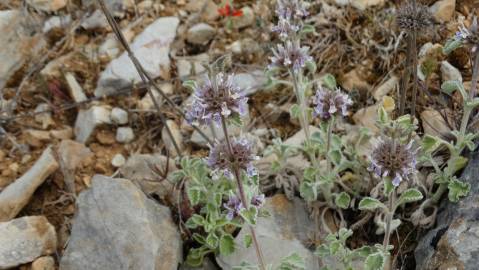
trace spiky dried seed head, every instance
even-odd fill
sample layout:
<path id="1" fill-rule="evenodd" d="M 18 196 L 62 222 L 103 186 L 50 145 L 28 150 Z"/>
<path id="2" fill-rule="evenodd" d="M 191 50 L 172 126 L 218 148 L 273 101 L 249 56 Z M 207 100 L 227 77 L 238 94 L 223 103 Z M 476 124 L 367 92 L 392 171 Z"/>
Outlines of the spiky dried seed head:
<path id="1" fill-rule="evenodd" d="M 429 10 L 425 5 L 420 4 L 416 4 L 415 8 L 413 4 L 409 3 L 403 6 L 397 11 L 396 18 L 396 22 L 399 28 L 404 31 L 409 32 L 415 31 L 418 32 L 427 28 L 431 26 L 433 22 L 432 15 Z"/>
<path id="2" fill-rule="evenodd" d="M 223 73 L 219 73 L 213 78 L 207 78 L 204 84 L 196 87 L 194 93 L 194 101 L 188 108 L 186 115 L 186 119 L 189 123 L 196 121 L 201 125 L 209 125 L 212 121 L 218 125 L 221 125 L 221 116 L 227 118 L 236 115 L 244 116 L 247 112 L 247 102 L 248 98 L 245 96 L 244 91 L 237 86 L 233 81 L 234 75 L 226 75 Z"/>
<path id="3" fill-rule="evenodd" d="M 416 158 L 418 149 L 413 149 L 412 146 L 413 142 L 406 144 L 402 144 L 397 140 L 395 141 L 389 137 L 380 139 L 373 151 L 371 155 L 371 163 L 368 169 L 373 172 L 376 176 L 381 177 L 391 176 L 392 182 L 394 186 L 399 186 L 403 179 L 409 180 L 407 179 L 416 172 Z"/>
<path id="4" fill-rule="evenodd" d="M 244 138 L 232 138 L 230 141 L 232 150 L 232 154 L 230 155 L 229 147 L 226 140 L 216 143 L 211 149 L 207 161 L 208 166 L 215 172 L 222 172 L 226 177 L 231 178 L 233 177 L 232 172 L 234 165 L 235 167 L 245 171 L 249 177 L 257 175 L 257 171 L 252 162 L 258 159 L 253 150 L 253 146 L 251 142 Z"/>
<path id="5" fill-rule="evenodd" d="M 319 117 L 323 120 L 329 120 L 333 116 L 347 116 L 349 106 L 353 103 L 349 96 L 338 89 L 333 91 L 320 87 L 316 92 L 313 102 L 316 106 L 314 108 L 314 115 Z"/>

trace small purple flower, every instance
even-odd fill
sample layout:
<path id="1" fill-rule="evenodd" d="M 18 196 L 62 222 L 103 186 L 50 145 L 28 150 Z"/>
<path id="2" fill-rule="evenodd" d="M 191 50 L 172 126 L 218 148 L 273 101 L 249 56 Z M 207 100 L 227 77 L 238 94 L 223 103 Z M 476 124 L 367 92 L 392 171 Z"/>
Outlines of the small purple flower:
<path id="1" fill-rule="evenodd" d="M 238 216 L 239 216 L 241 210 L 244 208 L 242 202 L 241 204 L 241 200 L 236 196 L 230 196 L 227 203 L 223 203 L 225 204 L 223 205 L 228 211 L 226 216 L 228 220 L 231 220 Z"/>
<path id="2" fill-rule="evenodd" d="M 273 49 L 273 56 L 269 58 L 271 59 L 271 63 L 269 66 L 270 69 L 274 67 L 281 67 L 289 69 L 291 68 L 295 71 L 299 71 L 300 69 L 304 68 L 307 62 L 313 60 L 311 56 L 308 53 L 309 47 L 300 46 L 299 39 L 293 42 L 289 41 L 286 42 L 285 46 L 278 44 L 277 49 Z"/>
<path id="3" fill-rule="evenodd" d="M 404 179 L 408 180 L 410 175 L 414 174 L 416 171 L 416 159 L 418 148 L 412 150 L 412 141 L 406 145 L 399 143 L 399 141 L 394 142 L 391 138 L 386 138 L 384 139 L 380 139 L 377 145 L 374 149 L 371 155 L 371 163 L 368 170 L 374 173 L 378 177 L 384 177 L 388 176 L 392 177 L 392 182 L 394 186 L 398 186 Z"/>
<path id="4" fill-rule="evenodd" d="M 477 17 L 474 17 L 473 22 L 469 28 L 466 28 L 463 23 L 460 27 L 459 25 L 459 30 L 456 34 L 455 38 L 459 40 L 461 40 L 465 43 L 471 45 L 475 48 L 479 45 L 479 26 L 478 22 Z"/>
<path id="5" fill-rule="evenodd" d="M 247 175 L 251 177 L 257 175 L 257 171 L 252 162 L 258 158 L 254 153 L 252 144 L 246 138 L 234 138 L 230 140 L 232 148 L 232 155 L 230 155 L 230 151 L 226 141 L 217 142 L 211 149 L 207 161 L 208 166 L 215 172 L 222 172 L 226 177 L 231 179 L 233 175 L 231 172 L 235 166 L 240 169 L 246 171 Z"/>
<path id="6" fill-rule="evenodd" d="M 220 126 L 221 122 L 221 117 L 226 117 L 236 114 L 243 116 L 247 113 L 247 97 L 245 97 L 243 90 L 236 86 L 233 81 L 233 75 L 226 75 L 222 73 L 218 73 L 213 82 L 211 78 L 207 78 L 206 82 L 202 86 L 197 86 L 194 92 L 194 102 L 190 105 L 186 114 L 186 119 L 189 123 L 196 121 L 202 125 L 208 125 L 213 122 Z"/>
<path id="7" fill-rule="evenodd" d="M 346 117 L 348 112 L 348 107 L 353 103 L 347 94 L 342 93 L 338 88 L 336 91 L 331 91 L 327 89 L 320 87 L 316 92 L 313 102 L 316 106 L 314 108 L 314 115 L 319 117 L 323 120 L 329 120 L 333 116 L 341 115 Z"/>
<path id="8" fill-rule="evenodd" d="M 277 16 L 281 19 L 285 19 L 290 18 L 297 20 L 301 20 L 309 15 L 309 12 L 307 11 L 307 7 L 306 3 L 300 0 L 279 0 L 277 1 L 276 12 Z"/>
<path id="9" fill-rule="evenodd" d="M 280 18 L 277 25 L 273 26 L 271 30 L 273 32 L 278 34 L 280 38 L 284 40 L 291 36 L 295 34 L 299 31 L 301 27 L 298 25 L 292 22 L 290 19 Z"/>
<path id="10" fill-rule="evenodd" d="M 260 194 L 258 195 L 254 195 L 251 200 L 251 205 L 255 206 L 255 207 L 259 208 L 264 204 L 265 200 L 265 196 L 264 194 Z"/>

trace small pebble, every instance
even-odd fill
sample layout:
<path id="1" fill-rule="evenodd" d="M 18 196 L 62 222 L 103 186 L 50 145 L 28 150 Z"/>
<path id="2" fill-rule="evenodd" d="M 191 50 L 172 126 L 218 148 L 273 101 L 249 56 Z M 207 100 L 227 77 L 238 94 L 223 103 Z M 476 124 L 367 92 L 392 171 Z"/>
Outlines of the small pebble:
<path id="1" fill-rule="evenodd" d="M 132 128 L 128 127 L 119 127 L 117 130 L 116 139 L 118 142 L 123 143 L 128 143 L 134 140 L 135 136 L 133 131 Z"/>
<path id="2" fill-rule="evenodd" d="M 31 266 L 31 270 L 54 270 L 55 268 L 55 262 L 52 256 L 45 256 L 37 259 L 33 262 Z"/>
<path id="3" fill-rule="evenodd" d="M 116 154 L 113 158 L 111 162 L 111 163 L 113 166 L 118 168 L 119 167 L 123 166 L 126 162 L 125 157 L 121 154 Z"/>
<path id="4" fill-rule="evenodd" d="M 116 107 L 112 109 L 110 117 L 111 117 L 112 122 L 121 125 L 123 125 L 128 123 L 128 115 L 127 111 L 124 110 Z"/>

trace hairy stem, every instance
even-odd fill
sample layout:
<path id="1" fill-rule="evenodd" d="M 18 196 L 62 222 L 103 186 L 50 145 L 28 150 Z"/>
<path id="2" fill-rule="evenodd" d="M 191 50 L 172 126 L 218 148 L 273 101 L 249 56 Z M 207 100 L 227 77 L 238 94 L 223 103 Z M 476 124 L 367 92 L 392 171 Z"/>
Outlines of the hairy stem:
<path id="1" fill-rule="evenodd" d="M 418 63 L 417 54 L 417 35 L 416 31 L 414 31 L 410 34 L 412 34 L 412 42 L 411 46 L 412 50 L 411 52 L 412 56 L 412 64 L 411 71 L 413 74 L 413 84 L 412 95 L 411 114 L 411 123 L 413 126 L 416 113 L 417 97 L 417 92 L 419 81 L 417 71 L 417 61 Z M 413 131 L 412 129 L 409 135 L 409 140 L 410 140 L 412 136 Z"/>
<path id="2" fill-rule="evenodd" d="M 413 58 L 412 52 L 411 54 L 413 44 L 413 40 L 411 35 L 408 35 L 407 40 L 407 52 L 405 64 L 405 69 L 402 76 L 401 81 L 399 97 L 400 100 L 399 105 L 399 116 L 404 115 L 407 95 L 407 91 L 409 83 L 411 72 L 411 62 L 413 61 L 412 56 Z"/>
<path id="3" fill-rule="evenodd" d="M 235 176 L 235 180 L 236 180 L 241 202 L 246 209 L 249 209 L 249 203 L 246 196 L 244 189 L 243 183 L 240 176 L 240 170 L 235 162 L 232 169 Z M 261 249 L 258 242 L 255 230 L 252 225 L 248 225 L 252 238 L 259 264 L 261 270 L 266 270 L 266 269 Z M 232 145 L 230 141 L 225 117 L 222 115 L 221 117 L 223 130 L 225 139 L 228 147 L 229 155 L 231 157 L 233 156 L 233 152 Z"/>
<path id="4" fill-rule="evenodd" d="M 473 63 L 473 72 L 471 81 L 470 98 L 471 99 L 473 99 L 475 97 L 477 89 L 477 83 L 479 75 L 479 48 L 476 48 L 474 55 Z"/>
<path id="5" fill-rule="evenodd" d="M 391 225 L 395 210 L 394 205 L 396 195 L 396 191 L 395 189 L 389 194 L 388 203 L 388 210 L 386 218 L 386 223 L 385 234 L 383 242 L 383 249 L 386 254 L 388 254 L 388 248 L 390 240 L 391 230 Z M 389 254 L 386 260 L 385 267 L 386 270 L 391 269 L 390 261 L 390 256 Z"/>

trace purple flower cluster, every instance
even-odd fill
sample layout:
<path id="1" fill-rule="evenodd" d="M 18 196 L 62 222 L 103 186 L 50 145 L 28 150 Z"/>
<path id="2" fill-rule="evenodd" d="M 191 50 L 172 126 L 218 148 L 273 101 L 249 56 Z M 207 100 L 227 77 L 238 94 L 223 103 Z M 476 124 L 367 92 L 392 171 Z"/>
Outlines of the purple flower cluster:
<path id="1" fill-rule="evenodd" d="M 319 117 L 323 120 L 329 120 L 333 116 L 341 115 L 346 116 L 348 112 L 347 111 L 349 106 L 352 105 L 352 101 L 347 94 L 342 93 L 338 88 L 336 91 L 331 91 L 327 89 L 320 87 L 316 92 L 313 102 L 316 106 L 314 108 L 314 115 Z"/>
<path id="2" fill-rule="evenodd" d="M 477 17 L 474 17 L 473 22 L 469 28 L 466 28 L 463 24 L 459 27 L 459 31 L 456 34 L 456 39 L 461 40 L 466 43 L 474 46 L 475 47 L 479 46 L 479 26 L 478 22 Z"/>
<path id="3" fill-rule="evenodd" d="M 227 210 L 227 219 L 230 220 L 234 219 L 235 217 L 239 216 L 240 212 L 244 207 L 240 199 L 236 196 L 230 196 L 227 202 L 228 203 L 224 203 L 224 206 Z"/>
<path id="4" fill-rule="evenodd" d="M 309 15 L 309 13 L 307 9 L 306 3 L 300 0 L 278 0 L 277 3 L 276 12 L 277 16 L 281 19 L 285 19 L 292 18 L 290 19 L 300 20 Z"/>
<path id="5" fill-rule="evenodd" d="M 271 59 L 271 63 L 269 66 L 270 69 L 276 67 L 281 67 L 289 69 L 293 69 L 294 71 L 298 71 L 305 67 L 306 63 L 313 60 L 311 56 L 308 54 L 309 48 L 305 46 L 301 47 L 299 40 L 293 42 L 291 41 L 286 42 L 285 46 L 278 44 L 277 49 L 273 49 L 273 56 L 269 58 Z"/>
<path id="6" fill-rule="evenodd" d="M 245 97 L 243 90 L 236 86 L 233 81 L 233 75 L 226 75 L 222 73 L 218 73 L 213 79 L 207 78 L 205 83 L 201 86 L 197 86 L 194 92 L 194 102 L 190 105 L 186 115 L 186 119 L 189 123 L 196 121 L 201 125 L 208 125 L 214 121 L 219 126 L 221 123 L 221 118 L 222 116 L 226 118 L 235 114 L 242 116 L 246 115 L 247 111 L 247 97 Z"/>
<path id="7" fill-rule="evenodd" d="M 301 28 L 299 25 L 295 24 L 290 20 L 280 18 L 277 24 L 278 25 L 275 25 L 271 28 L 272 32 L 277 33 L 281 39 L 285 40 L 293 34 L 298 32 Z"/>
<path id="8" fill-rule="evenodd" d="M 227 209 L 227 214 L 226 216 L 228 220 L 231 220 L 239 216 L 242 209 L 244 209 L 244 206 L 240 199 L 236 196 L 230 196 L 227 202 L 222 205 Z M 265 195 L 263 194 L 259 194 L 261 195 L 254 195 L 251 200 L 251 206 L 258 208 L 259 208 L 263 205 L 265 200 Z"/>
<path id="9" fill-rule="evenodd" d="M 416 156 L 419 148 L 413 149 L 412 146 L 412 141 L 406 145 L 400 144 L 397 140 L 396 143 L 390 138 L 384 138 L 386 139 L 381 139 L 373 151 L 371 157 L 371 163 L 368 169 L 373 172 L 378 177 L 384 177 L 389 176 L 393 178 L 392 182 L 394 186 L 399 186 L 403 179 L 409 179 L 409 176 L 415 173 L 416 169 Z"/>
<path id="10" fill-rule="evenodd" d="M 230 140 L 232 151 L 231 156 L 228 143 L 224 140 L 215 144 L 210 151 L 207 161 L 208 166 L 215 172 L 223 172 L 224 175 L 229 178 L 233 178 L 232 171 L 234 167 L 246 171 L 248 176 L 252 176 L 257 175 L 257 171 L 252 162 L 258 158 L 254 153 L 252 144 L 246 138 L 234 138 Z"/>

